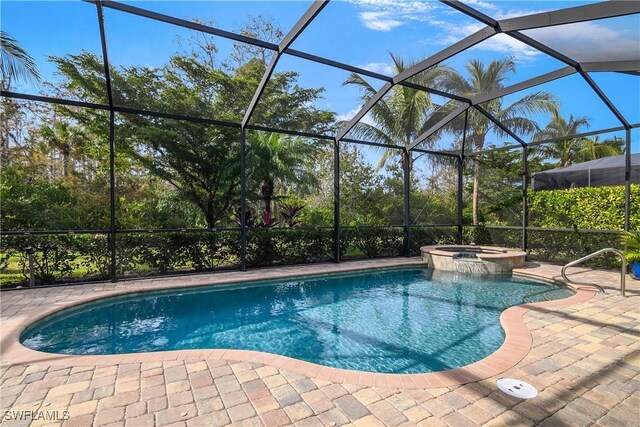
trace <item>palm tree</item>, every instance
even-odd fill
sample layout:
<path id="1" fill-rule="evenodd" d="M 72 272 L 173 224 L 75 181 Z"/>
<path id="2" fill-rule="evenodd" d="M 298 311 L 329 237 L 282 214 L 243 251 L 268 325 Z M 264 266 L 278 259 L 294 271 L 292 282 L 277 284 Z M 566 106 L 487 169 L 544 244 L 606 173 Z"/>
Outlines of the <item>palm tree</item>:
<path id="1" fill-rule="evenodd" d="M 270 215 L 272 201 L 275 195 L 276 185 L 285 186 L 291 185 L 310 188 L 316 184 L 316 178 L 312 170 L 312 165 L 317 152 L 317 148 L 296 138 L 290 138 L 276 133 L 256 132 L 249 134 L 249 144 L 247 154 L 247 171 L 248 181 L 260 186 L 260 193 L 264 202 L 264 210 Z"/>
<path id="2" fill-rule="evenodd" d="M 534 141 L 539 140 L 558 138 L 577 134 L 589 126 L 589 120 L 585 117 L 575 117 L 571 114 L 568 121 L 561 115 L 559 111 L 554 111 L 552 119 L 545 128 L 538 132 L 534 137 Z M 542 146 L 540 152 L 548 158 L 558 159 L 558 166 L 563 167 L 570 165 L 575 160 L 575 156 L 579 146 L 583 143 L 584 138 L 568 138 Z"/>
<path id="3" fill-rule="evenodd" d="M 55 122 L 52 126 L 46 125 L 41 128 L 40 133 L 49 146 L 59 151 L 62 157 L 62 168 L 63 176 L 67 177 L 69 174 L 70 159 L 72 150 L 82 145 L 82 140 L 83 136 L 80 131 L 68 122 L 60 121 L 55 121 L 55 116 L 54 119 Z"/>
<path id="4" fill-rule="evenodd" d="M 404 86 L 395 85 L 388 95 L 376 103 L 370 112 L 373 124 L 359 122 L 352 130 L 355 136 L 369 141 L 391 145 L 408 146 L 433 123 L 435 123 L 434 106 L 429 93 Z M 411 79 L 414 83 L 429 87 L 437 87 L 441 79 L 449 71 L 446 67 L 435 66 Z M 342 86 L 353 85 L 358 87 L 362 93 L 361 98 L 365 104 L 377 91 L 363 77 L 356 73 L 352 73 Z M 391 54 L 395 72 L 400 73 L 416 63 L 405 64 L 403 60 Z M 397 149 L 385 149 L 377 168 L 382 168 L 391 157 L 399 154 Z M 414 159 L 409 157 L 409 168 L 412 169 Z"/>
<path id="5" fill-rule="evenodd" d="M 8 90 L 13 79 L 36 82 L 40 80 L 40 76 L 34 60 L 19 44 L 15 39 L 4 31 L 0 30 L 0 71 L 2 75 L 2 90 Z"/>
<path id="6" fill-rule="evenodd" d="M 625 143 L 623 139 L 618 137 L 599 142 L 599 135 L 594 138 L 583 138 L 580 143 L 575 155 L 575 162 L 583 162 L 601 158 L 619 155 L 623 153 L 623 148 Z"/>
<path id="7" fill-rule="evenodd" d="M 510 130 L 523 136 L 532 135 L 539 131 L 539 125 L 529 116 L 556 111 L 558 103 L 553 95 L 543 91 L 539 91 L 524 96 L 510 105 L 503 106 L 503 99 L 496 99 L 485 103 L 481 106 L 494 116 Z M 486 67 L 480 59 L 470 61 L 466 66 L 469 76 L 468 80 L 456 72 L 447 73 L 447 78 L 443 83 L 445 88 L 466 97 L 472 98 L 478 95 L 495 91 L 503 88 L 509 76 L 515 72 L 516 65 L 512 58 L 508 58 L 500 60 L 494 60 Z M 467 135 L 466 139 L 477 154 L 484 148 L 488 133 L 494 133 L 500 137 L 504 137 L 508 135 L 485 116 L 475 109 L 470 109 L 468 114 Z M 473 211 L 473 225 L 479 224 L 478 205 L 480 170 L 480 161 L 474 162 L 472 203 Z"/>
<path id="8" fill-rule="evenodd" d="M 0 30 L 0 75 L 1 79 L 0 90 L 10 90 L 13 79 L 38 82 L 40 78 L 35 62 L 18 43 L 15 39 L 2 30 Z M 0 153 L 4 158 L 5 163 L 9 161 L 9 155 L 7 151 L 12 133 L 9 127 L 3 125 L 0 131 Z M 7 123 L 7 120 L 11 117 L 15 117 L 18 112 L 17 104 L 9 98 L 2 98 L 3 113 L 3 122 Z"/>

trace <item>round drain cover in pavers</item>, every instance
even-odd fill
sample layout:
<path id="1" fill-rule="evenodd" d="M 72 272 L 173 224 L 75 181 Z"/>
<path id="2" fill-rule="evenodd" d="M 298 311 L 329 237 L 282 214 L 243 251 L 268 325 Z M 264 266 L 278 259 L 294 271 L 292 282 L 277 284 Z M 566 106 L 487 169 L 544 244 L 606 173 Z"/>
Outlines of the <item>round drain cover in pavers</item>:
<path id="1" fill-rule="evenodd" d="M 502 378 L 497 380 L 496 384 L 501 391 L 509 395 L 517 398 L 526 399 L 530 399 L 536 397 L 538 394 L 538 390 L 531 385 L 523 381 L 515 379 L 509 378 Z"/>

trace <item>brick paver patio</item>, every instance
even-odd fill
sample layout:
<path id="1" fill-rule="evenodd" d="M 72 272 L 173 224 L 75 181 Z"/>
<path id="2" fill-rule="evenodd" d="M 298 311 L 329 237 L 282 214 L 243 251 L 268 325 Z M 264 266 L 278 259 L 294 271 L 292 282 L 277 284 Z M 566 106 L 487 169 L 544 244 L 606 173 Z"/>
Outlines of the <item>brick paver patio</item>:
<path id="1" fill-rule="evenodd" d="M 463 385 L 427 389 L 374 387 L 336 383 L 307 377 L 265 364 L 222 359 L 207 360 L 176 356 L 176 360 L 144 361 L 143 355 L 137 363 L 120 363 L 83 366 L 46 363 L 23 365 L 3 357 L 1 366 L 0 406 L 5 425 L 124 426 L 171 425 L 181 426 L 216 425 L 278 426 L 282 425 L 311 426 L 388 426 L 411 425 L 430 426 L 519 425 L 568 426 L 639 426 L 640 419 L 640 282 L 628 279 L 628 298 L 619 297 L 619 273 L 574 269 L 574 278 L 603 285 L 608 291 L 581 303 L 563 307 L 531 307 L 523 319 L 533 338 L 532 348 L 518 364 L 499 375 Z M 3 322 L 53 303 L 86 293 L 106 293 L 122 287 L 135 286 L 135 282 L 14 291 L 2 294 L 1 316 Z M 537 398 L 526 401 L 509 397 L 497 390 L 495 382 L 500 376 L 524 379 L 541 390 Z M 530 264 L 521 271 L 546 276 L 558 276 L 559 266 Z M 34 411 L 35 415 L 52 414 L 68 420 L 9 420 L 21 411 Z M 394 260 L 342 263 L 332 268 L 344 269 L 399 264 Z M 278 274 L 282 271 L 297 274 L 317 266 L 271 269 Z M 238 278 L 264 276 L 264 272 L 224 273 Z M 190 282 L 206 281 L 208 276 L 198 276 L 180 280 Z"/>

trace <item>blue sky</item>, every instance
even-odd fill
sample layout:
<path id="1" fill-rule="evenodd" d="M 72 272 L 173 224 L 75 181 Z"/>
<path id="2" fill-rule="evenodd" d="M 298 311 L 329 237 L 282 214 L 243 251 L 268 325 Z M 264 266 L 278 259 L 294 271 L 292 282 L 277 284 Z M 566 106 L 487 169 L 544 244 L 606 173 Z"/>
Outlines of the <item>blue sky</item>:
<path id="1" fill-rule="evenodd" d="M 440 3 L 432 1 L 362 0 L 338 1 L 333 0 L 293 44 L 294 48 L 388 75 L 393 75 L 389 52 L 393 53 L 409 62 L 423 59 L 482 27 L 479 23 Z M 64 55 L 85 49 L 99 54 L 100 48 L 95 5 L 77 1 L 55 2 L 2 1 L 1 6 L 2 28 L 17 39 L 36 60 L 45 80 L 56 82 L 55 68 L 46 60 L 47 55 Z M 640 59 L 640 16 L 633 16 L 531 31 L 529 35 L 578 60 Z M 184 45 L 179 42 L 193 35 L 192 31 L 107 9 L 105 13 L 110 59 L 115 66 L 134 65 L 161 66 Z M 134 1 L 126 3 L 187 19 L 197 18 L 203 21 L 213 21 L 219 28 L 238 31 L 250 17 L 260 14 L 273 19 L 287 32 L 312 2 L 308 1 L 249 2 L 242 1 L 158 2 Z M 486 62 L 510 55 L 517 61 L 518 71 L 508 84 L 514 83 L 563 67 L 563 64 L 504 35 L 498 35 L 446 61 L 446 65 L 465 73 L 464 66 L 470 59 L 479 58 Z M 357 90 L 341 85 L 349 73 L 285 55 L 276 70 L 300 72 L 300 84 L 309 87 L 325 87 L 326 93 L 317 106 L 335 111 L 341 119 L 349 119 L 362 105 Z M 538 87 L 555 93 L 561 103 L 563 114 L 589 117 L 592 129 L 619 126 L 615 118 L 580 77 L 574 76 Z M 640 77 L 610 73 L 593 73 L 594 78 L 631 123 L 640 122 Z M 473 0 L 466 3 L 498 19 L 580 5 L 588 2 L 518 1 L 514 2 Z M 227 56 L 232 45 L 227 39 L 215 38 L 221 57 Z M 640 131 L 634 132 L 634 152 L 640 152 Z M 48 90 L 21 85 L 18 90 L 30 93 Z M 509 97 L 505 102 L 514 101 L 526 91 Z M 369 80 L 377 88 L 384 82 Z M 546 119 L 539 118 L 543 126 Z"/>

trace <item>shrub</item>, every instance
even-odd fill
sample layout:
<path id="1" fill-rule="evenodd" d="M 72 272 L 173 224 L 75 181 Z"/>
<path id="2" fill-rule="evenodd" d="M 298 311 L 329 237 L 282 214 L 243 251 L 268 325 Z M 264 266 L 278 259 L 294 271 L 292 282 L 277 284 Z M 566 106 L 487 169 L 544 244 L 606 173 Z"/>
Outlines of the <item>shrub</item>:
<path id="1" fill-rule="evenodd" d="M 618 233 L 610 233 L 571 231 L 537 230 L 530 230 L 528 233 L 528 258 L 531 260 L 536 260 L 560 263 L 564 264 L 606 247 L 618 247 L 620 238 Z M 614 256 L 604 256 L 589 261 L 588 265 L 592 266 L 611 267 L 619 265 Z"/>
<path id="2" fill-rule="evenodd" d="M 34 246 L 34 272 L 36 284 L 41 285 L 80 280 L 108 279 L 111 259 L 107 235 L 28 235 L 24 236 L 2 236 L 2 253 L 0 257 L 0 270 L 3 275 L 3 284 L 23 285 L 29 282 L 28 257 L 23 249 L 27 246 Z M 239 231 L 227 232 L 179 233 L 145 233 L 117 234 L 116 239 L 116 274 L 120 277 L 128 275 L 146 275 L 161 274 L 179 271 L 206 271 L 237 266 L 239 261 Z M 11 259 L 15 260 L 21 273 L 17 277 L 9 273 L 9 263 Z"/>
<path id="3" fill-rule="evenodd" d="M 529 192 L 529 225 L 534 226 L 553 228 L 567 228 L 613 230 L 624 230 L 625 187 L 617 187 L 598 187 L 569 189 L 565 190 L 535 191 Z M 640 230 L 640 185 L 631 185 L 631 195 L 630 230 Z"/>
<path id="4" fill-rule="evenodd" d="M 248 230 L 247 235 L 247 266 L 252 267 L 328 261 L 333 260 L 333 233 L 332 229 L 288 228 L 273 228 L 260 230 Z"/>
<path id="5" fill-rule="evenodd" d="M 495 246 L 516 248 L 521 247 L 522 239 L 522 233 L 520 229 L 493 228 L 490 226 L 486 226 L 470 227 L 468 226 L 463 228 L 463 244 L 491 245 Z"/>
<path id="6" fill-rule="evenodd" d="M 404 232 L 402 227 L 368 227 L 366 228 L 345 228 L 341 229 L 340 251 L 342 259 L 361 258 L 364 256 L 369 258 L 399 256 L 403 254 L 403 246 Z"/>
<path id="7" fill-rule="evenodd" d="M 239 256 L 239 231 L 217 231 L 211 232 L 192 233 L 188 232 L 162 233 L 142 233 L 117 235 L 116 240 L 117 254 L 117 270 L 119 275 L 134 274 L 144 275 L 161 274 L 180 271 L 209 271 L 224 267 L 232 267 L 237 265 Z"/>
<path id="8" fill-rule="evenodd" d="M 79 236 L 75 241 L 78 252 L 82 255 L 81 265 L 86 268 L 87 275 L 94 276 L 98 279 L 105 279 L 109 277 L 110 263 L 109 236 L 105 235 L 90 235 L 88 236 Z"/>
<path id="9" fill-rule="evenodd" d="M 431 227 L 413 226 L 410 228 L 411 244 L 411 255 L 420 255 L 420 247 L 429 245 L 442 244 L 455 244 L 457 239 L 457 227 Z"/>
<path id="10" fill-rule="evenodd" d="M 70 279 L 73 272 L 79 269 L 82 261 L 79 242 L 85 236 L 63 235 L 46 236 L 42 235 L 27 235 L 25 236 L 3 236 L 2 249 L 6 256 L 11 253 L 18 258 L 18 264 L 23 276 L 14 284 L 26 284 L 29 280 L 29 267 L 28 256 L 25 251 L 26 246 L 34 247 L 33 261 L 34 273 L 36 284 L 49 285 L 61 279 Z"/>

